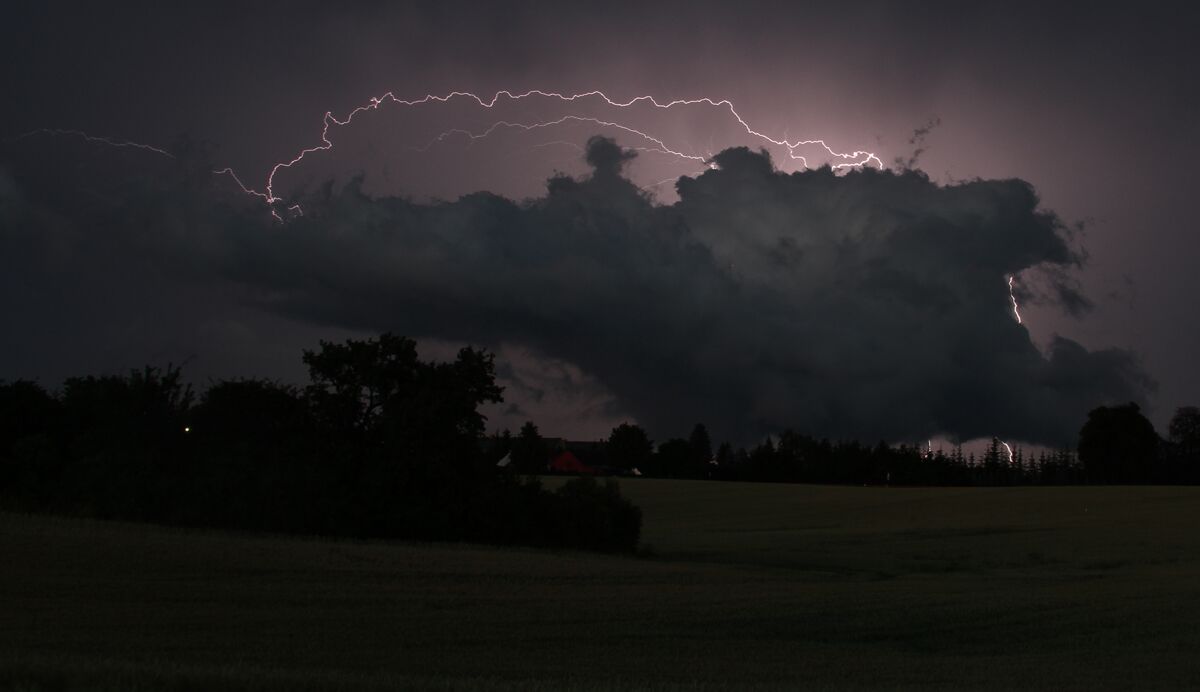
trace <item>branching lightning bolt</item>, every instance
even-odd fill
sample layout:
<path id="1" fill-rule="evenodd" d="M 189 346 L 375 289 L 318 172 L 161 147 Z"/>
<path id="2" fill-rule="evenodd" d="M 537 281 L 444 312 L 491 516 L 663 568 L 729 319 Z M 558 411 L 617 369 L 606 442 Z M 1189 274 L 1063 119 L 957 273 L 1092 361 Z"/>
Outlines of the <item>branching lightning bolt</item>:
<path id="1" fill-rule="evenodd" d="M 214 170 L 213 174 L 228 175 L 245 194 L 257 197 L 272 207 L 284 200 L 275 194 L 275 180 L 280 171 L 294 167 L 311 154 L 334 149 L 331 129 L 350 125 L 360 113 L 377 110 L 386 103 L 408 108 L 465 98 L 485 109 L 493 109 L 503 100 L 510 103 L 539 97 L 568 104 L 592 99 L 602 106 L 625 109 L 640 105 L 662 110 L 690 106 L 706 106 L 727 111 L 747 135 L 786 149 L 790 158 L 808 167 L 807 158 L 796 151 L 803 146 L 819 146 L 831 157 L 840 161 L 831 168 L 863 167 L 874 164 L 883 169 L 882 160 L 873 152 L 858 150 L 849 153 L 836 151 L 822 139 L 792 140 L 772 137 L 754 128 L 738 111 L 730 100 L 713 98 L 679 99 L 661 102 L 653 95 L 641 95 L 624 101 L 616 100 L 599 90 L 568 94 L 536 89 L 518 93 L 502 89 L 488 98 L 467 91 L 453 91 L 443 94 L 430 94 L 414 99 L 401 99 L 391 92 L 372 98 L 340 118 L 327 110 L 323 118 L 319 144 L 301 149 L 291 157 L 273 164 L 261 190 L 248 186 L 232 168 L 227 167 Z M 455 128 L 444 131 L 427 144 L 421 151 L 454 136 L 464 136 L 473 141 L 487 137 L 500 129 L 541 130 L 572 122 L 589 123 L 618 130 L 643 140 L 653 146 L 635 147 L 640 150 L 656 152 L 711 166 L 708 156 L 672 148 L 664 139 L 628 124 L 587 115 L 569 114 L 551 120 L 529 123 L 501 120 L 480 131 Z M 26 133 L 23 137 L 39 134 L 74 135 L 93 143 L 117 147 L 132 147 L 174 158 L 167 150 L 147 144 L 91 135 L 81 130 L 46 129 Z M 303 213 L 297 205 L 292 205 L 288 211 Z M 273 215 L 280 218 L 274 208 Z"/>
<path id="2" fill-rule="evenodd" d="M 330 150 L 335 146 L 330 138 L 330 128 L 347 126 L 361 113 L 374 110 L 387 103 L 405 107 L 412 107 L 435 102 L 445 103 L 457 98 L 467 99 L 486 109 L 493 109 L 502 98 L 513 102 L 538 97 L 570 103 L 586 99 L 598 100 L 611 107 L 625 109 L 640 104 L 647 104 L 658 109 L 668 109 L 680 106 L 704 105 L 727 110 L 747 134 L 788 150 L 789 157 L 807 166 L 807 158 L 795 153 L 799 147 L 819 145 L 831 156 L 843 160 L 833 168 L 860 167 L 874 163 L 882 170 L 883 162 L 875 153 L 859 150 L 849 153 L 837 152 L 821 139 L 791 141 L 771 137 L 753 128 L 727 99 L 716 100 L 708 97 L 660 102 L 651 95 L 638 96 L 626 101 L 616 101 L 600 90 L 568 94 L 534 89 L 519 94 L 504 90 L 496 92 L 489 100 L 471 92 L 453 91 L 442 95 L 428 94 L 416 99 L 400 99 L 392 91 L 373 98 L 340 119 L 327 110 L 324 117 L 320 144 L 300 150 L 291 159 L 274 164 L 266 179 L 265 194 L 269 203 L 279 201 L 274 192 L 274 178 L 280 171 L 299 164 L 309 154 Z M 585 122 L 620 130 L 654 144 L 651 149 L 687 160 L 706 162 L 705 156 L 672 149 L 660 138 L 626 124 L 589 116 L 566 115 L 556 119 L 533 123 L 499 121 L 479 132 L 456 128 L 443 131 L 421 150 L 426 149 L 454 135 L 461 135 L 473 140 L 484 139 L 502 127 L 527 131 L 544 129 L 570 122 Z"/>

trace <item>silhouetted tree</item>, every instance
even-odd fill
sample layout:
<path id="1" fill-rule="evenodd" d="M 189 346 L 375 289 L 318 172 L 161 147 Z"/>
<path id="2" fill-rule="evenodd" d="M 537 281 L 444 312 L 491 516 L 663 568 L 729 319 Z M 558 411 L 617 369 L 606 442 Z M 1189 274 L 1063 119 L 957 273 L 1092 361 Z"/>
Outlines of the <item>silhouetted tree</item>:
<path id="1" fill-rule="evenodd" d="M 1152 425 L 1134 402 L 1121 406 L 1099 407 L 1090 411 L 1087 421 L 1080 430 L 1078 446 L 1079 458 L 1091 483 L 1139 483 L 1148 480 L 1158 452 L 1159 438 Z"/>
<path id="2" fill-rule="evenodd" d="M 305 390 L 326 443 L 323 457 L 336 464 L 329 474 L 329 514 L 343 527 L 338 531 L 358 535 L 405 535 L 421 522 L 428 523 L 429 538 L 463 537 L 479 517 L 470 513 L 495 476 L 482 451 L 484 418 L 477 408 L 483 403 L 500 401 L 501 389 L 494 384 L 493 355 L 465 347 L 452 363 L 420 362 L 413 340 L 385 333 L 376 339 L 348 340 L 342 344 L 321 342 L 319 351 L 303 353 L 312 383 Z"/>
<path id="3" fill-rule="evenodd" d="M 606 453 L 610 464 L 618 468 L 627 470 L 638 469 L 642 472 L 651 471 L 651 462 L 654 450 L 652 442 L 643 428 L 635 424 L 622 423 L 611 430 L 606 445 Z"/>
<path id="4" fill-rule="evenodd" d="M 660 444 L 654 458 L 652 466 L 656 474 L 670 478 L 697 478 L 694 462 L 693 449 L 687 440 L 674 438 Z"/>
<path id="5" fill-rule="evenodd" d="M 58 402 L 38 383 L 26 380 L 19 380 L 12 382 L 0 382 L 0 457 L 9 452 L 16 441 L 23 438 L 48 432 L 48 426 L 57 412 Z"/>
<path id="6" fill-rule="evenodd" d="M 1007 462 L 1007 457 L 1005 453 L 1001 451 L 1001 445 L 998 438 L 993 437 L 986 450 L 983 459 L 983 463 L 986 468 L 992 470 L 999 468 L 1002 464 Z"/>
<path id="7" fill-rule="evenodd" d="M 193 396 L 190 386 L 183 383 L 180 368 L 169 366 L 164 369 L 148 367 L 125 376 L 81 377 L 66 379 L 62 394 L 62 430 L 66 459 L 54 498 L 65 506 L 86 506 L 86 513 L 106 518 L 168 519 L 173 508 L 168 494 L 164 492 L 172 466 L 184 455 L 187 416 Z"/>
<path id="8" fill-rule="evenodd" d="M 522 427 L 518 435 L 513 441 L 512 454 L 514 470 L 519 473 L 528 474 L 545 473 L 548 457 L 548 449 L 535 424 L 531 421 L 527 421 Z"/>
<path id="9" fill-rule="evenodd" d="M 776 448 L 772 438 L 768 436 L 765 441 L 756 446 L 749 452 L 745 469 L 748 479 L 755 480 L 776 481 L 783 480 L 777 462 Z"/>
<path id="10" fill-rule="evenodd" d="M 312 425 L 310 409 L 295 388 L 266 380 L 242 379 L 219 382 L 209 387 L 190 415 L 190 431 L 195 437 L 217 442 L 220 446 L 241 445 L 256 450 L 272 447 L 306 435 Z"/>
<path id="11" fill-rule="evenodd" d="M 23 496 L 25 500 L 36 506 L 44 502 L 44 494 L 52 490 L 53 477 L 58 471 L 60 435 L 56 434 L 60 413 L 59 402 L 37 383 L 25 380 L 12 382 L 0 382 L 0 497 Z"/>
<path id="12" fill-rule="evenodd" d="M 1195 483 L 1200 482 L 1200 407 L 1186 406 L 1178 409 L 1170 421 L 1168 430 L 1172 448 L 1171 462 L 1166 481 L 1173 482 Z"/>
<path id="13" fill-rule="evenodd" d="M 389 437 L 394 442 L 405 442 L 444 435 L 477 438 L 484 432 L 484 417 L 477 409 L 483 403 L 501 401 L 502 390 L 494 382 L 494 355 L 468 348 L 461 349 L 455 361 L 448 363 L 423 363 L 418 359 L 414 340 L 385 333 L 379 337 L 363 341 L 347 340 L 344 344 L 322 343 L 319 351 L 305 351 L 303 359 L 309 370 L 311 382 L 306 391 L 319 421 L 335 431 Z"/>
<path id="14" fill-rule="evenodd" d="M 421 364 L 418 360 L 415 341 L 385 333 L 378 338 L 365 341 L 348 340 L 343 344 L 321 341 L 319 351 L 303 351 L 303 361 L 308 368 L 311 382 L 305 392 L 320 423 L 328 430 L 344 434 L 374 432 L 385 407 L 393 398 L 417 386 Z"/>
<path id="15" fill-rule="evenodd" d="M 1195 454 L 1200 451 L 1200 408 L 1192 406 L 1185 406 L 1177 409 L 1169 424 L 1169 434 L 1171 442 L 1179 446 L 1181 450 L 1188 454 Z"/>
<path id="16" fill-rule="evenodd" d="M 734 451 L 731 445 L 727 442 L 722 442 L 719 446 L 715 458 L 719 467 L 727 467 L 732 465 L 734 461 Z"/>
<path id="17" fill-rule="evenodd" d="M 322 528 L 312 509 L 322 505 L 323 476 L 314 451 L 314 427 L 310 407 L 295 388 L 264 380 L 244 379 L 219 382 L 210 387 L 190 414 L 189 437 L 194 458 L 188 492 L 177 499 L 175 508 L 180 522 L 268 530 L 300 530 L 318 532 Z M 298 517 L 311 517 L 311 521 L 298 522 Z"/>
<path id="18" fill-rule="evenodd" d="M 690 473 L 692 477 L 704 478 L 710 475 L 710 463 L 713 459 L 713 453 L 711 439 L 707 430 L 703 424 L 698 423 L 694 427 L 689 437 L 688 442 L 691 452 L 691 466 Z"/>

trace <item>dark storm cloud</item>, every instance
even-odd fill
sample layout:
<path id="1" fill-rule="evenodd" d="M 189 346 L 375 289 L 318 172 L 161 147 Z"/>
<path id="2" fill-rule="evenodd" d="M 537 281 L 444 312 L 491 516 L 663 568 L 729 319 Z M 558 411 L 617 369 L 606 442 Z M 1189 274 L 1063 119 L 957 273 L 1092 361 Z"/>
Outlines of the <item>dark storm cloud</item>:
<path id="1" fill-rule="evenodd" d="M 225 190 L 221 180 L 188 173 L 186 165 L 120 182 L 91 183 L 81 191 L 50 183 L 58 179 L 9 177 L 1 186 L 6 313 L 31 305 L 30 318 L 50 325 L 105 316 L 109 330 L 140 318 L 142 331 L 159 334 L 234 310 L 351 330 L 391 331 L 492 345 L 515 344 L 578 366 L 612 390 L 620 405 L 661 436 L 705 420 L 721 435 L 741 440 L 792 425 L 814 435 L 913 440 L 944 433 L 963 439 L 991 435 L 1042 443 L 1069 443 L 1089 408 L 1105 402 L 1143 400 L 1150 383 L 1128 351 L 1089 351 L 1067 338 L 1056 338 L 1045 356 L 1013 319 L 1006 276 L 1040 266 L 1072 307 L 1070 285 L 1054 278 L 1078 261 L 1063 223 L 1041 208 L 1032 187 L 1019 180 L 982 180 L 940 187 L 918 172 L 863 171 L 838 176 L 826 169 L 788 175 L 777 172 L 766 155 L 739 148 L 718 153 L 715 169 L 678 182 L 679 203 L 659 206 L 620 175 L 631 154 L 605 139 L 593 139 L 586 155 L 595 172 L 587 179 L 552 178 L 544 196 L 522 204 L 481 192 L 452 203 L 423 203 L 364 194 L 357 182 L 304 199 L 306 214 L 281 227 Z M 13 289 L 52 294 L 53 318 L 44 312 L 46 295 L 37 295 L 24 304 Z M 130 301 L 142 316 L 94 304 L 98 300 Z M 20 334 L 20 348 L 37 349 L 39 333 Z"/>
<path id="2" fill-rule="evenodd" d="M 1026 317 L 1040 344 L 1056 329 L 1092 347 L 1119 345 L 1137 348 L 1162 384 L 1152 415 L 1162 429 L 1176 406 L 1193 404 L 1200 389 L 1200 321 L 1193 318 L 1193 296 L 1200 293 L 1193 181 L 1163 170 L 1200 154 L 1196 114 L 1200 108 L 1200 53 L 1193 48 L 1200 21 L 1200 3 L 1142 3 L 1134 8 L 1108 3 L 816 1 L 570 2 L 313 2 L 97 3 L 17 0 L 6 4 L 0 28 L 0 79 L 7 108 L 0 109 L 0 139 L 41 127 L 72 128 L 164 146 L 182 130 L 221 144 L 219 162 L 259 182 L 273 163 L 317 142 L 325 110 L 340 114 L 387 90 L 406 97 L 463 89 L 491 94 L 498 89 L 605 90 L 624 99 L 649 92 L 662 98 L 729 97 L 761 131 L 774 135 L 823 137 L 838 147 L 876 149 L 885 161 L 922 149 L 918 164 L 939 179 L 1020 177 L 1035 183 L 1048 205 L 1069 218 L 1089 218 L 1090 263 L 1080 279 L 1097 303 L 1085 323 L 1035 308 Z M 507 167 L 472 165 L 385 148 L 376 138 L 367 149 L 393 168 L 397 182 L 424 176 L 430 189 L 367 179 L 380 194 L 430 194 L 452 199 L 471 189 L 502 190 L 516 197 L 539 193 L 532 184 L 559 162 L 545 159 L 510 160 Z M 708 154 L 730 145 L 720 136 L 709 146 L 711 120 L 689 113 L 688 122 L 660 130 L 681 146 Z M 1075 301 L 1079 290 L 1056 297 L 1057 287 L 1024 271 L 1015 288 L 1024 303 Z M 244 320 L 213 313 L 233 357 L 252 330 Z M 942 121 L 923 145 L 908 141 L 915 128 L 936 114 Z M 288 186 L 328 175 L 305 167 L 283 177 Z M 346 168 L 372 170 L 361 149 Z M 1137 308 L 1109 294 L 1131 295 L 1136 288 Z M 640 176 L 652 161 L 646 155 L 632 171 Z M 378 131 L 401 130 L 390 115 Z M 352 133 L 370 139 L 367 121 Z M 640 179 L 657 182 L 676 170 Z"/>

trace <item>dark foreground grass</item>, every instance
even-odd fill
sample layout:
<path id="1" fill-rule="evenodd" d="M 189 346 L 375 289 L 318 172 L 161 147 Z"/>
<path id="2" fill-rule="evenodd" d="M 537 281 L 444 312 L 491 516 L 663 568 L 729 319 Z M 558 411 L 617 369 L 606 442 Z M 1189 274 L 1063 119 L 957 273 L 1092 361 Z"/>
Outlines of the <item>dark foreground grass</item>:
<path id="1" fill-rule="evenodd" d="M 0 514 L 0 688 L 35 690 L 284 690 L 331 689 L 532 690 L 1051 689 L 1200 689 L 1200 488 L 886 489 L 630 480 L 621 489 L 644 509 L 647 556 L 635 558 L 464 546 L 331 542 Z"/>

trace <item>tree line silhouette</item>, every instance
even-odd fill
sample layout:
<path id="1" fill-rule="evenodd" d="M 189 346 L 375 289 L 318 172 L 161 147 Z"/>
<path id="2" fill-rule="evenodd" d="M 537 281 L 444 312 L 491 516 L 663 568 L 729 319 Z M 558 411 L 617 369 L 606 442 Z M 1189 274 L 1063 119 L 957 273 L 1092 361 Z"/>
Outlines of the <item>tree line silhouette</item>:
<path id="1" fill-rule="evenodd" d="M 148 368 L 121 376 L 70 378 L 55 395 L 33 382 L 0 383 L 0 503 L 11 509 L 200 526 L 367 538 L 464 541 L 612 551 L 634 551 L 640 533 L 641 511 L 620 495 L 615 484 L 580 478 L 549 492 L 537 480 L 499 471 L 486 449 L 480 405 L 501 400 L 491 354 L 465 347 L 451 363 L 419 361 L 413 340 L 385 333 L 378 338 L 337 344 L 322 342 L 318 350 L 303 352 L 311 381 L 303 389 L 257 379 L 216 382 L 197 399 L 178 368 Z"/>
<path id="2" fill-rule="evenodd" d="M 626 422 L 615 427 L 607 439 L 576 450 L 598 472 L 686 479 L 839 484 L 981 486 L 1016 485 L 1131 484 L 1200 484 L 1200 408 L 1180 407 L 1171 422 L 1169 439 L 1161 439 L 1135 403 L 1125 405 L 1093 409 L 1080 431 L 1077 449 L 1027 451 L 1018 445 L 1010 449 L 995 437 L 981 454 L 964 453 L 961 444 L 948 451 L 916 445 L 865 444 L 854 440 L 830 441 L 787 430 L 747 449 L 723 443 L 714 448 L 706 426 L 697 423 L 688 438 L 672 438 L 656 446 L 643 428 Z M 527 422 L 515 437 L 506 432 L 492 437 L 492 446 L 512 455 L 514 469 L 521 474 L 545 473 L 554 452 L 553 445 L 542 439 L 534 423 Z"/>
<path id="3" fill-rule="evenodd" d="M 641 526 L 641 511 L 620 494 L 616 484 L 583 477 L 547 490 L 537 479 L 564 442 L 543 439 L 534 423 L 487 438 L 480 405 L 501 400 L 491 353 L 464 347 L 452 362 L 422 362 L 412 339 L 386 334 L 373 339 L 328 343 L 302 354 L 310 382 L 302 388 L 259 379 L 219 381 L 197 397 L 178 367 L 148 368 L 128 374 L 69 378 L 55 394 L 30 381 L 0 382 L 0 508 L 198 526 L 368 538 L 465 541 L 613 551 L 636 550 Z M 705 425 L 697 424 L 689 436 L 655 444 L 641 426 L 618 424 L 606 439 L 575 448 L 589 467 L 601 473 L 669 478 L 805 483 L 923 485 L 1200 483 L 1200 408 L 1179 408 L 1163 440 L 1135 404 L 1093 409 L 1080 431 L 1077 451 L 1010 452 L 997 439 L 979 456 L 918 446 L 823 440 L 788 430 L 747 449 L 713 443 Z"/>

